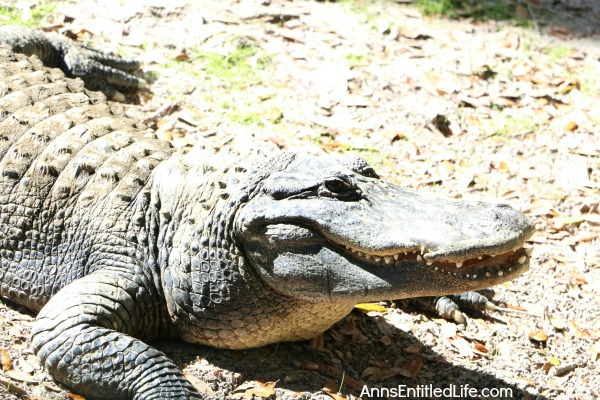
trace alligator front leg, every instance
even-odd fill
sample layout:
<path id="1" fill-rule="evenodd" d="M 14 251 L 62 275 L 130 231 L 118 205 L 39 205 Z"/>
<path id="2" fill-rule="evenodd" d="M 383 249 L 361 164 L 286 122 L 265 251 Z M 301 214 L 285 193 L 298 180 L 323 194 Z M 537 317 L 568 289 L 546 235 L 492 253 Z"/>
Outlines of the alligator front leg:
<path id="1" fill-rule="evenodd" d="M 97 271 L 70 284 L 57 293 L 41 311 L 33 328 L 33 343 L 34 351 L 53 377 L 73 390 L 89 399 L 202 399 L 200 395 L 174 364 L 162 353 L 142 341 L 155 339 L 159 331 L 165 332 L 165 310 L 160 305 L 160 297 L 151 280 L 139 268 L 129 273 L 118 271 Z"/>
<path id="2" fill-rule="evenodd" d="M 441 318 L 460 324 L 466 324 L 466 318 L 463 312 L 465 310 L 490 311 L 496 308 L 495 304 L 489 300 L 495 295 L 492 289 L 482 289 L 484 290 L 465 292 L 453 295 L 441 296 L 431 296 L 412 298 L 400 300 L 397 302 L 408 306 L 412 305 L 420 311 L 432 313 Z"/>

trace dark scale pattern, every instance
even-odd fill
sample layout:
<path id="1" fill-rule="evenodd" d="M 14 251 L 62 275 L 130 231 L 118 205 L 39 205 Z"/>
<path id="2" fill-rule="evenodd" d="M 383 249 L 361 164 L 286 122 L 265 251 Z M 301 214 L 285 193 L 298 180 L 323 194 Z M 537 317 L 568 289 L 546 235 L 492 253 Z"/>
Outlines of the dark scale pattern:
<path id="1" fill-rule="evenodd" d="M 180 398 L 198 398 L 197 393 L 170 360 L 141 341 L 169 334 L 171 329 L 161 292 L 156 265 L 151 263 L 148 248 L 148 213 L 151 183 L 155 168 L 174 152 L 168 144 L 150 137 L 115 104 L 108 104 L 102 96 L 84 91 L 81 81 L 66 80 L 62 74 L 44 69 L 39 61 L 30 62 L 23 56 L 15 55 L 0 47 L 0 295 L 41 313 L 33 329 L 34 349 L 46 367 L 57 379 L 88 398 L 129 399 L 136 395 L 139 399 Z"/>

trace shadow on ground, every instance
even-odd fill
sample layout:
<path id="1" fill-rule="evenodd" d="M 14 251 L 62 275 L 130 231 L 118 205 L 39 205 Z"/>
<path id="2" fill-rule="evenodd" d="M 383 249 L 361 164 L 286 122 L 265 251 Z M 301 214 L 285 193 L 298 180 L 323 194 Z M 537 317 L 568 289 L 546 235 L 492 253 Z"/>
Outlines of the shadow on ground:
<path id="1" fill-rule="evenodd" d="M 481 398 L 483 389 L 502 389 L 505 395 L 494 396 L 498 399 L 522 399 L 537 398 L 534 394 L 520 389 L 516 386 L 490 374 L 453 364 L 442 355 L 421 344 L 415 336 L 389 325 L 392 339 L 390 344 L 384 345 L 381 341 L 370 339 L 379 328 L 373 318 L 355 311 L 324 334 L 324 348 L 316 351 L 308 342 L 282 343 L 244 351 L 222 350 L 179 342 L 160 342 L 155 344 L 180 366 L 193 365 L 193 370 L 187 369 L 186 373 L 199 377 L 212 388 L 216 398 L 235 398 L 241 396 L 248 387 L 248 381 L 275 382 L 277 390 L 292 391 L 286 396 L 282 393 L 276 397 L 305 398 L 295 393 L 302 392 L 315 394 L 325 388 L 333 388 L 334 393 L 342 386 L 341 393 L 345 395 L 352 394 L 357 397 L 374 399 L 414 398 L 408 397 L 378 396 L 380 388 L 390 389 L 399 387 L 414 388 L 420 387 L 447 388 L 455 387 L 456 392 L 465 387 L 477 389 L 478 396 L 458 396 L 464 398 Z M 406 351 L 410 345 L 413 349 L 415 344 L 421 345 L 423 365 L 415 378 L 408 378 L 397 374 L 393 375 L 394 365 L 404 364 L 417 356 Z M 337 331 L 343 330 L 351 319 L 369 339 L 362 343 L 355 343 L 349 335 L 342 340 Z M 364 375 L 367 368 L 382 370 L 378 380 L 370 380 Z M 422 393 L 418 398 L 427 399 L 439 398 Z M 382 380 L 388 370 L 393 376 Z M 246 382 L 237 391 L 234 387 L 242 382 Z M 195 369 L 197 365 L 202 365 L 202 369 Z"/>

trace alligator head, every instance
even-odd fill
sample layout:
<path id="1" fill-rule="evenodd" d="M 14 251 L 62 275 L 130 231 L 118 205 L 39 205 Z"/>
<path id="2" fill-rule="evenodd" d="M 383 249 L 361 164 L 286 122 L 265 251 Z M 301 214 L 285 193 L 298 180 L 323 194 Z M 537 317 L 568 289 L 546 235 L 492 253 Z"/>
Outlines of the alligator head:
<path id="1" fill-rule="evenodd" d="M 512 279 L 527 270 L 531 251 L 522 247 L 533 232 L 533 226 L 524 216 L 507 205 L 448 199 L 413 192 L 379 179 L 375 171 L 360 158 L 351 158 L 338 163 L 326 158 L 296 154 L 285 168 L 268 176 L 261 184 L 260 189 L 238 215 L 236 227 L 247 256 L 254 267 L 268 284 L 291 297 L 312 301 L 353 301 L 358 302 L 455 293 L 487 287 Z"/>
<path id="2" fill-rule="evenodd" d="M 344 161 L 305 154 L 284 153 L 274 156 L 217 154 L 208 158 L 191 153 L 181 158 L 174 157 L 157 170 L 157 189 L 153 195 L 156 213 L 158 262 L 161 266 L 163 287 L 170 316 L 182 338 L 191 342 L 231 348 L 255 347 L 279 341 L 307 339 L 318 335 L 349 312 L 356 303 L 361 302 L 455 293 L 486 287 L 514 278 L 528 268 L 530 252 L 522 247 L 534 229 L 525 217 L 504 204 L 496 205 L 470 201 L 458 201 L 414 193 L 384 181 L 362 159 L 349 158 Z"/>

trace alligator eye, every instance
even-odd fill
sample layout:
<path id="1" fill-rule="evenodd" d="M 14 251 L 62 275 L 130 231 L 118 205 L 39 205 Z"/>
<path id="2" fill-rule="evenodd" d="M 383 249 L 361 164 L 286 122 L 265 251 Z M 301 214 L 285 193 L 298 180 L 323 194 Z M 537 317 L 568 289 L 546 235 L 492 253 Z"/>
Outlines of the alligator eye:
<path id="1" fill-rule="evenodd" d="M 340 198 L 348 199 L 356 197 L 359 193 L 356 187 L 342 179 L 338 178 L 329 178 L 324 181 L 320 194 L 322 195 Z"/>
<path id="2" fill-rule="evenodd" d="M 332 179 L 325 182 L 325 186 L 330 192 L 335 193 L 339 193 L 343 191 L 348 188 L 348 185 L 344 182 L 338 179 Z"/>

